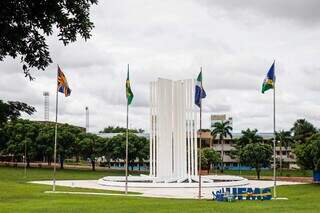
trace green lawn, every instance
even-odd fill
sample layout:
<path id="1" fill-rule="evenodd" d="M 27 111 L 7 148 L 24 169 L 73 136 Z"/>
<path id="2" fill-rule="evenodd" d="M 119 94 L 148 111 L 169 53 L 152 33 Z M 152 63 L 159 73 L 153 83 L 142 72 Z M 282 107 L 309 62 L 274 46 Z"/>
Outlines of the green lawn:
<path id="1" fill-rule="evenodd" d="M 279 187 L 278 194 L 290 198 L 286 201 L 239 201 L 232 203 L 222 203 L 206 200 L 199 201 L 195 200 L 162 199 L 118 196 L 72 195 L 58 194 L 44 194 L 43 192 L 47 190 L 52 190 L 50 186 L 25 183 L 30 180 L 43 180 L 52 178 L 52 170 L 44 169 L 33 169 L 29 170 L 27 179 L 24 178 L 23 169 L 0 167 L 0 212 L 28 212 L 32 213 L 39 212 L 43 213 L 60 212 L 74 212 L 79 213 L 83 212 L 87 213 L 92 212 L 96 213 L 103 212 L 202 212 L 214 212 L 219 213 L 240 212 L 255 212 L 259 213 L 268 212 L 279 212 L 283 213 L 300 212 L 319 212 L 320 206 L 320 185 L 307 185 L 287 186 Z M 96 172 L 71 170 L 58 171 L 57 179 L 97 179 L 106 175 L 113 175 L 122 174 L 123 172 L 105 172 L 100 171 Z M 58 190 L 66 190 L 66 188 L 58 187 Z M 68 189 L 75 190 L 79 191 L 79 189 Z"/>

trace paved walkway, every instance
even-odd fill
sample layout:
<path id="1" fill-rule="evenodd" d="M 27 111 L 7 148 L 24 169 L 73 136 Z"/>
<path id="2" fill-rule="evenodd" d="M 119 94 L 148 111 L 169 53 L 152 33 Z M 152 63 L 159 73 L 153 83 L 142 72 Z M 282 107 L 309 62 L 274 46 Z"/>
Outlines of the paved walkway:
<path id="1" fill-rule="evenodd" d="M 194 199 L 198 198 L 198 188 L 129 188 L 129 192 L 137 192 L 142 193 L 142 196 L 149 197 L 175 198 Z M 56 181 L 56 185 L 62 186 L 73 187 L 86 188 L 107 190 L 124 191 L 124 188 L 115 187 L 111 187 L 99 185 L 97 180 L 64 180 L 62 181 Z M 273 187 L 273 181 L 267 181 L 249 180 L 249 185 L 245 187 L 258 187 L 260 188 Z M 212 192 L 213 188 L 202 188 L 202 194 L 203 198 L 210 199 L 212 198 Z M 283 185 L 289 185 L 304 184 L 302 183 L 294 182 L 278 181 L 277 184 L 278 186 Z M 32 181 L 31 183 L 50 185 L 52 185 L 52 181 Z"/>

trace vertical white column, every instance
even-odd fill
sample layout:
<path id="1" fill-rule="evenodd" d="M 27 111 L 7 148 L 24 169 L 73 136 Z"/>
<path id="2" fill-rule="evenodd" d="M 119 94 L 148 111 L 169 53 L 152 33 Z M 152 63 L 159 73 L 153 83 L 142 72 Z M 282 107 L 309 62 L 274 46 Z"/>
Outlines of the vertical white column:
<path id="1" fill-rule="evenodd" d="M 184 120 L 185 108 L 183 101 L 184 100 L 183 85 L 183 81 L 179 81 L 179 92 L 180 110 L 180 118 L 179 122 L 180 130 L 179 134 L 180 136 L 180 143 L 179 141 L 180 147 L 180 163 L 181 167 L 180 172 L 181 170 L 180 177 L 184 177 L 186 176 L 185 171 L 185 166 L 186 162 L 185 155 L 185 143 L 186 139 L 185 134 L 185 124 Z"/>
<path id="2" fill-rule="evenodd" d="M 180 140 L 181 142 L 180 133 L 180 111 L 179 107 L 180 103 L 179 94 L 179 87 L 180 89 L 179 83 L 177 80 L 175 83 L 176 87 L 175 88 L 176 97 L 175 95 L 176 104 L 174 107 L 176 108 L 175 112 L 177 113 L 174 115 L 175 119 L 176 139 L 175 143 L 176 151 L 177 167 L 176 168 L 176 177 L 179 177 L 181 174 L 181 169 L 180 148 Z"/>
<path id="3" fill-rule="evenodd" d="M 184 81 L 181 81 L 182 85 L 181 86 L 181 96 L 182 114 L 181 125 L 182 129 L 181 133 L 182 139 L 182 148 L 181 153 L 182 153 L 183 171 L 182 169 L 183 174 L 181 174 L 185 177 L 187 177 L 187 154 L 186 150 L 187 146 L 186 147 L 187 142 L 186 127 L 186 85 Z"/>
<path id="4" fill-rule="evenodd" d="M 189 99 L 188 94 L 188 80 L 184 80 L 183 85 L 184 85 L 183 89 L 185 93 L 185 99 L 184 103 L 185 107 L 185 125 L 184 123 L 185 129 L 185 135 L 186 141 L 185 139 L 186 153 L 185 151 L 186 159 L 186 173 L 187 177 L 190 177 L 190 168 L 189 163 L 190 159 L 189 152 L 190 154 L 189 145 L 189 120 L 188 115 L 189 117 L 188 108 Z"/>
<path id="5" fill-rule="evenodd" d="M 185 142 L 185 136 L 183 133 L 184 128 L 183 119 L 184 115 L 183 96 L 183 90 L 182 92 L 183 86 L 183 82 L 181 81 L 179 81 L 179 109 L 180 107 L 179 114 L 180 114 L 179 121 L 179 125 L 180 129 L 179 133 L 180 139 L 179 143 L 180 147 L 180 152 L 179 150 L 180 158 L 180 167 L 181 165 L 180 172 L 180 177 L 184 176 L 184 172 L 185 166 L 184 168 L 185 163 L 184 158 L 184 146 L 183 146 Z"/>
<path id="6" fill-rule="evenodd" d="M 158 83 L 158 112 L 159 120 L 158 118 L 159 130 L 159 137 L 157 147 L 158 158 L 157 161 L 157 167 L 158 173 L 157 171 L 158 177 L 164 176 L 163 175 L 164 171 L 163 173 L 162 165 L 163 161 L 162 160 L 162 146 L 166 145 L 164 143 L 163 145 L 164 137 L 163 133 L 164 133 L 163 127 L 164 129 L 164 114 L 163 112 L 165 103 L 164 97 L 164 93 L 163 89 L 164 89 L 163 83 L 159 78 Z"/>
<path id="7" fill-rule="evenodd" d="M 157 82 L 153 82 L 153 103 L 154 107 L 153 111 L 154 115 L 153 120 L 154 124 L 153 129 L 154 127 L 153 142 L 153 172 L 154 176 L 157 176 L 156 171 L 157 163 L 156 165 L 157 153 L 157 141 L 158 127 L 157 129 L 158 124 L 157 122 L 158 116 L 157 111 L 158 107 L 157 98 Z"/>
<path id="8" fill-rule="evenodd" d="M 197 174 L 197 133 L 196 116 L 194 104 L 194 80 L 175 81 L 175 82 L 165 79 L 159 79 L 155 82 L 152 82 L 150 86 L 150 123 L 150 175 L 157 177 L 167 178 L 174 177 L 174 178 L 189 177 Z"/>
<path id="9" fill-rule="evenodd" d="M 172 149 L 172 80 L 160 79 L 158 81 L 157 96 L 158 94 L 157 103 L 158 101 L 157 119 L 157 124 L 159 131 L 157 143 L 157 175 L 158 177 L 167 178 L 172 177 L 172 156 L 173 158 Z"/>
<path id="10" fill-rule="evenodd" d="M 150 169 L 152 172 L 151 171 L 152 176 L 156 176 L 156 137 L 157 132 L 156 127 L 156 104 L 157 106 L 156 97 L 156 92 L 155 94 L 156 86 L 156 82 L 151 82 L 151 116 L 152 128 L 151 133 L 152 138 L 150 159 L 151 159 Z"/>
<path id="11" fill-rule="evenodd" d="M 198 127 L 197 122 L 197 115 L 196 111 L 195 104 L 193 104 L 194 120 L 194 125 L 193 129 L 194 133 L 194 156 L 195 154 L 194 162 L 195 160 L 194 171 L 195 175 L 198 175 L 198 151 L 197 146 L 198 148 L 197 143 L 197 131 Z M 194 100 L 195 88 L 195 82 L 193 79 L 193 88 L 192 86 L 193 92 L 193 98 Z"/>
<path id="12" fill-rule="evenodd" d="M 194 136 L 195 138 L 194 131 L 194 113 L 193 109 L 194 99 L 194 85 L 192 79 L 190 82 L 190 88 L 189 88 L 191 100 L 189 104 L 190 108 L 190 132 L 191 138 L 190 145 L 191 149 L 190 153 L 191 161 L 191 175 L 195 175 L 195 157 L 194 140 Z"/>
<path id="13" fill-rule="evenodd" d="M 188 173 L 189 181 L 191 181 L 190 178 L 191 175 L 193 175 L 192 170 L 191 172 L 192 166 L 192 151 L 191 142 L 192 140 L 191 135 L 192 127 L 191 129 L 191 124 L 192 116 L 191 118 L 192 113 L 191 104 L 192 103 L 191 82 L 190 80 L 187 80 L 187 87 L 186 89 L 187 93 L 186 98 L 187 96 L 187 128 L 188 146 L 188 160 L 189 158 L 188 165 Z"/>
<path id="14" fill-rule="evenodd" d="M 173 108 L 172 121 L 173 125 L 172 129 L 173 133 L 173 165 L 174 163 L 173 170 L 173 177 L 177 177 L 179 159 L 177 158 L 178 154 L 177 139 L 177 102 L 177 83 L 175 82 L 173 82 L 173 102 L 172 104 Z"/>
<path id="15" fill-rule="evenodd" d="M 181 104 L 182 104 L 181 101 L 182 96 L 181 91 L 181 81 L 177 81 L 177 112 L 178 116 L 177 118 L 177 122 L 178 132 L 177 130 L 178 138 L 178 152 L 179 164 L 178 177 L 181 177 L 183 174 L 183 158 L 182 147 L 183 139 L 181 135 L 182 129 L 181 120 L 182 122 L 182 112 L 183 110 Z"/>
<path id="16" fill-rule="evenodd" d="M 150 103 L 150 114 L 149 112 L 150 120 L 150 132 L 149 145 L 149 175 L 152 176 L 153 176 L 153 133 L 154 135 L 153 126 L 153 88 L 152 84 L 153 84 L 151 81 L 150 86 L 150 90 L 149 88 L 150 95 L 149 99 Z"/>
<path id="17" fill-rule="evenodd" d="M 156 83 L 156 106 L 157 106 L 156 110 L 156 114 L 157 118 L 156 117 L 157 122 L 156 131 L 156 165 L 156 176 L 159 176 L 159 144 L 161 137 L 160 129 L 159 127 L 161 124 L 161 117 L 159 116 L 160 112 L 160 91 L 159 93 L 160 86 L 159 79 Z"/>
<path id="18" fill-rule="evenodd" d="M 169 151 L 168 161 L 167 168 L 167 176 L 171 178 L 173 177 L 173 159 L 172 140 L 173 142 L 172 135 L 172 126 L 173 126 L 172 122 L 173 106 L 172 101 L 173 103 L 173 92 L 172 94 L 173 88 L 173 83 L 171 80 L 167 80 L 167 103 L 168 101 L 166 108 L 167 106 L 167 111 L 166 115 L 167 117 L 166 124 L 167 146 L 167 152 Z"/>
<path id="19" fill-rule="evenodd" d="M 186 130 L 185 133 L 186 141 L 185 139 L 186 147 L 186 154 L 185 152 L 186 157 L 186 161 L 187 167 L 186 171 L 188 178 L 189 176 L 189 170 L 190 172 L 189 163 L 189 145 L 188 126 L 188 102 L 189 100 L 187 88 L 188 88 L 188 81 L 186 80 L 182 83 L 184 83 L 184 88 L 183 88 L 185 92 L 186 96 L 185 97 L 185 103 L 184 103 L 186 107 L 185 112 L 185 126 Z"/>
<path id="20" fill-rule="evenodd" d="M 156 111 L 158 106 L 156 104 L 156 97 L 157 99 L 156 92 L 156 82 L 154 82 L 152 83 L 153 91 L 153 123 L 153 132 L 154 130 L 153 139 L 153 175 L 156 176 L 156 152 L 157 136 L 156 138 L 157 132 L 157 115 Z"/>

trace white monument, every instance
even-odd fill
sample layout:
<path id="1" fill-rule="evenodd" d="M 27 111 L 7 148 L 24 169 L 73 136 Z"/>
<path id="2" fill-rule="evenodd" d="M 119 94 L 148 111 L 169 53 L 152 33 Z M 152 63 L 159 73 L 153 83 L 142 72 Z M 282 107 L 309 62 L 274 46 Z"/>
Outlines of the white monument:
<path id="1" fill-rule="evenodd" d="M 191 79 L 174 81 L 160 78 L 156 81 L 150 83 L 150 175 L 128 176 L 128 187 L 135 188 L 139 187 L 154 188 L 198 188 L 198 179 L 197 132 L 197 110 L 194 103 L 195 85 L 195 80 Z M 202 187 L 225 187 L 240 186 L 248 184 L 248 180 L 244 178 L 236 176 L 222 176 L 210 175 L 202 177 Z M 124 187 L 125 183 L 125 176 L 108 176 L 97 181 L 102 185 L 116 187 L 114 186 Z"/>
<path id="2" fill-rule="evenodd" d="M 194 91 L 195 85 L 194 80 L 183 80 L 175 81 L 164 79 L 157 79 L 159 81 L 151 82 L 150 87 L 150 172 L 150 176 L 155 177 L 166 182 L 184 182 L 187 180 L 189 183 L 197 174 L 197 138 L 196 115 L 194 101 Z"/>

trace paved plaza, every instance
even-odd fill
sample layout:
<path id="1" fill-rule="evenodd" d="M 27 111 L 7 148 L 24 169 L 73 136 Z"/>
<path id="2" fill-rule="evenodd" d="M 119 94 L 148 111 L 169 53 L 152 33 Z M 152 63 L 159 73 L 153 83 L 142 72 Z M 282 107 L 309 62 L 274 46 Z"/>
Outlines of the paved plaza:
<path id="1" fill-rule="evenodd" d="M 138 192 L 143 194 L 139 196 L 148 197 L 176 198 L 193 199 L 198 199 L 198 188 L 129 188 L 128 190 L 131 192 Z M 63 180 L 59 181 L 56 181 L 56 185 L 61 186 L 74 187 L 95 189 L 110 190 L 120 191 L 124 191 L 124 188 L 116 187 L 103 186 L 98 184 L 98 180 Z M 245 187 L 258 187 L 260 188 L 273 187 L 273 181 L 257 180 L 249 180 L 249 184 Z M 215 188 L 203 188 L 202 191 L 203 198 L 210 199 L 212 198 L 212 192 Z M 278 181 L 277 184 L 278 186 L 283 185 L 289 185 L 304 184 L 302 183 L 296 182 Z M 31 183 L 50 185 L 52 185 L 52 181 L 32 181 Z"/>

